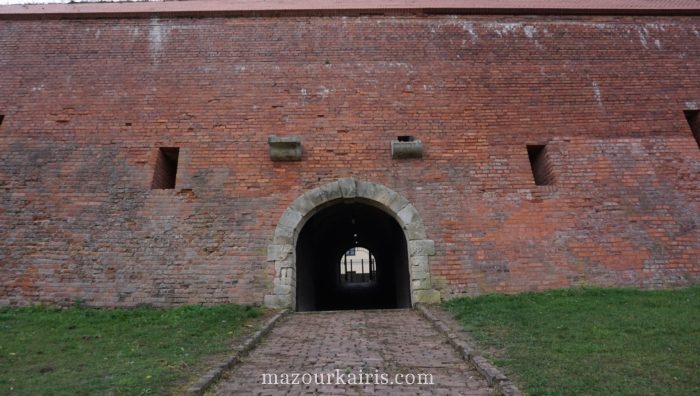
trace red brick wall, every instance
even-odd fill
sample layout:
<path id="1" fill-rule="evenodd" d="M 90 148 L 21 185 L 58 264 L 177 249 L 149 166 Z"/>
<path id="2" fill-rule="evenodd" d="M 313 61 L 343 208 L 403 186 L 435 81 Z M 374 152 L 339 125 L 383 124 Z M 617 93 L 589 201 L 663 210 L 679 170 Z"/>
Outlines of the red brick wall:
<path id="1" fill-rule="evenodd" d="M 345 176 L 376 182 L 402 193 L 419 209 L 438 254 L 431 259 L 433 279 L 446 295 L 504 292 L 584 285 L 632 285 L 652 287 L 688 284 L 700 279 L 700 152 L 682 111 L 700 104 L 697 64 L 700 59 L 700 24 L 695 17 L 638 17 L 377 16 L 371 17 L 325 17 L 0 21 L 0 114 L 6 115 L 0 133 L 0 305 L 45 301 L 69 303 L 77 298 L 96 305 L 114 305 L 243 302 L 260 303 L 271 288 L 274 270 L 265 257 L 277 220 L 290 202 L 307 190 Z M 159 147 L 180 147 L 176 189 L 150 189 Z M 268 159 L 267 135 L 300 135 L 305 153 L 301 162 L 276 163 Z M 534 186 L 526 145 L 544 144 L 557 182 L 550 186 Z M 423 160 L 392 161 L 389 142 L 399 135 L 412 135 L 425 143 Z"/>

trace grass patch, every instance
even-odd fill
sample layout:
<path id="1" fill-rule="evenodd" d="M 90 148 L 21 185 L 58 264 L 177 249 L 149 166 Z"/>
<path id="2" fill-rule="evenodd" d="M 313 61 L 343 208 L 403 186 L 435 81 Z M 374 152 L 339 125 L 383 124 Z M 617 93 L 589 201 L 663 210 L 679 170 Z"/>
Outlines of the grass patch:
<path id="1" fill-rule="evenodd" d="M 632 289 L 572 289 L 514 295 L 487 295 L 474 298 L 462 298 L 447 302 L 443 305 L 455 315 L 490 359 L 513 377 L 524 392 L 534 395 L 681 395 L 700 394 L 700 287 L 671 290 L 647 291 Z"/>
<path id="2" fill-rule="evenodd" d="M 210 356 L 229 352 L 233 338 L 243 331 L 248 320 L 261 315 L 261 310 L 250 306 L 223 305 L 214 307 L 186 306 L 169 309 L 147 308 L 121 309 L 101 309 L 77 307 L 66 309 L 58 309 L 42 307 L 0 309 L 0 394 L 32 395 L 119 394 L 140 395 L 173 393 L 194 375 L 199 374 Z"/>

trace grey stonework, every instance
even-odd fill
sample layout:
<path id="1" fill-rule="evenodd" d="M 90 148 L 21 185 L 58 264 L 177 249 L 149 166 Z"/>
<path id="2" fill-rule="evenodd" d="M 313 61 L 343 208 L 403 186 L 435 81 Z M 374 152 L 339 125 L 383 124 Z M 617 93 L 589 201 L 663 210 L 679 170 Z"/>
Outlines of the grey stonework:
<path id="1" fill-rule="evenodd" d="M 427 239 L 422 219 L 414 206 L 400 194 L 380 184 L 346 178 L 312 189 L 296 199 L 285 211 L 279 220 L 272 243 L 268 246 L 267 260 L 275 263 L 275 279 L 272 293 L 265 296 L 265 305 L 272 308 L 294 308 L 296 293 L 296 267 L 295 246 L 298 235 L 305 223 L 321 208 L 340 200 L 357 200 L 383 210 L 395 218 L 404 231 L 407 239 L 412 304 L 421 303 L 436 303 L 440 301 L 440 293 L 432 287 L 430 274 L 429 257 L 435 254 L 435 241 Z"/>
<path id="2" fill-rule="evenodd" d="M 302 150 L 300 138 L 296 136 L 280 137 L 272 135 L 268 137 L 269 151 L 270 158 L 274 161 L 300 161 L 302 157 Z"/>
<path id="3" fill-rule="evenodd" d="M 423 145 L 422 141 L 418 140 L 412 141 L 391 141 L 391 147 L 392 159 L 403 159 L 422 158 L 423 154 Z"/>

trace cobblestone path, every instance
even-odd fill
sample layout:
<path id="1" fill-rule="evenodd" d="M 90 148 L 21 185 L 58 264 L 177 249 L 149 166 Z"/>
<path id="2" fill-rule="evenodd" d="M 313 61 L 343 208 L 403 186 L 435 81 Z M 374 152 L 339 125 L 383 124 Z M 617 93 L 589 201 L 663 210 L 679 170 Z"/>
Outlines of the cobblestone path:
<path id="1" fill-rule="evenodd" d="M 253 394 L 258 395 L 489 395 L 495 393 L 478 373 L 460 357 L 443 336 L 431 327 L 430 323 L 413 310 L 385 310 L 306 313 L 295 313 L 284 318 L 242 362 L 229 371 L 215 388 L 214 393 L 220 395 Z M 381 384 L 383 372 L 392 383 L 398 373 L 400 382 L 419 381 L 418 374 L 431 374 L 433 384 Z M 262 385 L 264 373 L 276 375 L 278 384 Z M 324 374 L 323 381 L 327 383 L 332 373 L 332 384 L 315 385 L 313 375 Z M 287 377 L 292 383 L 296 372 L 299 384 L 281 384 Z M 363 385 L 351 385 L 352 378 L 360 383 L 360 373 L 364 374 Z M 347 384 L 336 384 L 338 377 Z M 423 377 L 423 382 L 429 382 L 430 377 Z M 310 379 L 312 384 L 302 384 Z"/>

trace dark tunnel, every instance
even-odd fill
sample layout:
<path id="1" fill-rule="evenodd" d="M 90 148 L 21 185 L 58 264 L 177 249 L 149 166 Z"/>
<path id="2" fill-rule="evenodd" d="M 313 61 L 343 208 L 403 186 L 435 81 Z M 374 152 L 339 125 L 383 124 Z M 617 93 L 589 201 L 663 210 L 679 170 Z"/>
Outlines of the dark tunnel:
<path id="1" fill-rule="evenodd" d="M 310 218 L 300 232 L 296 246 L 297 279 L 296 296 L 297 311 L 345 310 L 352 309 L 386 309 L 411 307 L 407 249 L 405 235 L 396 220 L 383 211 L 367 204 L 341 201 L 319 211 Z M 368 249 L 374 257 L 376 271 L 371 281 L 351 283 L 344 281 L 344 276 L 341 272 L 341 259 L 348 250 L 354 247 L 363 247 Z"/>

